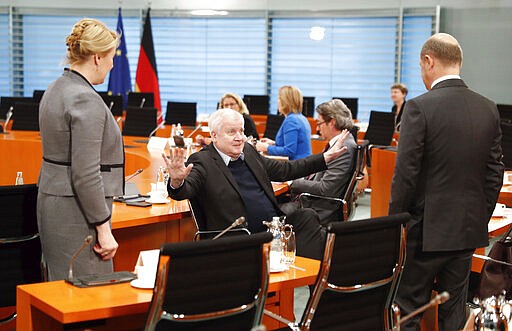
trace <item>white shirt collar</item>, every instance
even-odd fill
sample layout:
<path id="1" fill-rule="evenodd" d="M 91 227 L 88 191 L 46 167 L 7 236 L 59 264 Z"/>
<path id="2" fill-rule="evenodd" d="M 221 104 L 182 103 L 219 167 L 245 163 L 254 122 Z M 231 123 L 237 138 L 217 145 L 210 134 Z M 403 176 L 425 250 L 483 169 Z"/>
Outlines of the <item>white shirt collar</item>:
<path id="1" fill-rule="evenodd" d="M 212 143 L 214 147 L 217 151 L 221 157 L 226 166 L 228 165 L 230 161 L 234 161 L 237 160 L 232 158 L 226 154 L 222 152 L 216 147 L 214 143 Z M 240 158 L 243 160 L 244 160 L 244 155 L 243 150 L 239 157 Z"/>
<path id="2" fill-rule="evenodd" d="M 460 75 L 447 75 L 440 77 L 434 81 L 431 85 L 431 89 L 437 84 L 445 80 L 452 79 L 460 79 Z"/>

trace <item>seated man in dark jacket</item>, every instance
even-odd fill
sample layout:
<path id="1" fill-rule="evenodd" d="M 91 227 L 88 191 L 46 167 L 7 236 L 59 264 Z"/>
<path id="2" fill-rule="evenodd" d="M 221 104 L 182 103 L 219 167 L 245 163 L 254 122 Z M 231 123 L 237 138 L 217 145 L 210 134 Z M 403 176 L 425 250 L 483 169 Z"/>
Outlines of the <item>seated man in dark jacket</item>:
<path id="1" fill-rule="evenodd" d="M 248 227 L 251 232 L 266 231 L 262 222 L 284 214 L 279 208 L 270 181 L 285 181 L 301 177 L 326 169 L 326 164 L 347 150 L 342 144 L 350 132 L 344 132 L 337 143 L 329 151 L 300 160 L 285 162 L 269 159 L 258 153 L 253 146 L 245 142 L 243 115 L 230 109 L 221 109 L 212 114 L 209 121 L 212 143 L 198 152 L 191 155 L 185 165 L 185 151 L 181 149 L 174 149 L 169 160 L 164 156 L 170 175 L 168 190 L 172 199 L 179 200 L 194 198 L 198 203 L 202 213 L 207 221 L 207 230 L 221 230 L 227 228 L 237 217 L 244 216 L 248 222 Z M 318 217 L 314 211 L 305 209 L 287 217 L 287 222 L 294 225 L 297 238 L 297 254 L 318 259 L 322 257 L 322 250 L 325 240 L 325 235 L 318 223 Z"/>

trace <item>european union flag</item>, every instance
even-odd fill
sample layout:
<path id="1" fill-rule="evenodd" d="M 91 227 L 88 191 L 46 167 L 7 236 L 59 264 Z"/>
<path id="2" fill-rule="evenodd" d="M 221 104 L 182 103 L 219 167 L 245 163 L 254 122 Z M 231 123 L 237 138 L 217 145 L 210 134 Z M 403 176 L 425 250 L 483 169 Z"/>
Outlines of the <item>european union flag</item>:
<path id="1" fill-rule="evenodd" d="M 110 73 L 108 88 L 108 93 L 111 95 L 123 95 L 123 109 L 126 109 L 128 93 L 131 91 L 131 81 L 130 72 L 125 39 L 122 19 L 121 8 L 119 8 L 117 31 L 121 37 L 120 43 L 116 51 L 113 62 L 114 63 L 113 68 Z"/>

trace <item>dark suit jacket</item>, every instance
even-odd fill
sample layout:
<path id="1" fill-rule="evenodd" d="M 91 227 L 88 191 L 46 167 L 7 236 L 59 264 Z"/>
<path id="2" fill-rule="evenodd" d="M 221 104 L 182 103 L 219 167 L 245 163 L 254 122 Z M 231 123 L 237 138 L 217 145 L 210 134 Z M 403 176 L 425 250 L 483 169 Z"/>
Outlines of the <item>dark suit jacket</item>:
<path id="1" fill-rule="evenodd" d="M 389 213 L 391 214 L 408 211 L 414 218 L 410 225 L 420 222 L 424 251 L 445 251 L 471 249 L 488 245 L 488 236 L 487 225 L 495 205 L 502 184 L 504 167 L 501 161 L 501 134 L 497 109 L 493 102 L 469 89 L 461 79 L 449 79 L 436 84 L 432 90 L 418 97 L 408 101 L 403 115 L 395 171 L 393 178 Z"/>
<path id="2" fill-rule="evenodd" d="M 237 218 L 245 215 L 245 209 L 238 185 L 235 179 L 212 143 L 200 151 L 191 155 L 187 161 L 194 164 L 191 172 L 180 188 L 174 190 L 168 185 L 169 195 L 175 200 L 194 199 L 199 206 L 201 214 L 206 218 L 207 230 L 220 230 L 226 228 Z M 253 146 L 246 143 L 244 149 L 245 162 L 254 175 L 268 197 L 279 212 L 278 205 L 272 188 L 271 181 L 285 181 L 301 177 L 326 169 L 323 154 L 314 155 L 305 159 L 287 162 L 270 159 L 263 156 L 256 151 Z M 258 204 L 258 200 L 252 203 Z"/>

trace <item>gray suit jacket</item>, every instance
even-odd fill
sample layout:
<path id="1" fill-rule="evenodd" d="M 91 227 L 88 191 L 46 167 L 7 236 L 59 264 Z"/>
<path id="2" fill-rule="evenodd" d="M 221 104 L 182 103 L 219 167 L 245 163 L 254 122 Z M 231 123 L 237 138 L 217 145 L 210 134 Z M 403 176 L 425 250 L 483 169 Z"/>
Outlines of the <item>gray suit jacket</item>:
<path id="1" fill-rule="evenodd" d="M 62 76 L 50 85 L 44 94 L 40 104 L 40 124 L 42 143 L 43 159 L 38 184 L 40 192 L 56 196 L 68 197 L 72 196 L 76 198 L 86 219 L 90 223 L 99 223 L 109 220 L 111 216 L 110 207 L 106 205 L 105 197 L 110 197 L 123 194 L 124 188 L 124 153 L 122 137 L 118 126 L 114 118 L 100 96 L 86 80 L 80 74 L 67 69 Z"/>
<path id="2" fill-rule="evenodd" d="M 497 200 L 502 183 L 504 166 L 501 160 L 501 134 L 497 109 L 493 102 L 469 89 L 461 79 L 449 79 L 436 84 L 432 90 L 407 102 L 402 121 L 400 138 L 392 187 L 389 213 L 410 212 L 413 217 L 410 226 L 416 224 L 420 226 L 423 251 L 450 251 L 476 248 L 488 245 L 488 236 L 487 225 Z"/>
<path id="3" fill-rule="evenodd" d="M 334 160 L 327 164 L 328 169 L 314 174 L 312 178 L 305 178 L 294 180 L 291 185 L 291 192 L 294 196 L 305 192 L 317 195 L 329 197 L 342 198 L 347 186 L 353 172 L 355 158 L 356 144 L 353 135 L 349 135 L 342 146 L 347 146 L 347 151 Z M 330 221 L 336 219 L 334 215 L 339 209 L 340 203 L 334 201 L 319 199 L 311 199 L 311 201 L 306 200 L 306 207 L 313 208 L 319 215 L 322 224 L 326 224 Z"/>
<path id="4" fill-rule="evenodd" d="M 212 143 L 200 151 L 191 155 L 187 162 L 195 164 L 191 172 L 179 189 L 173 189 L 168 185 L 169 194 L 174 200 L 195 199 L 204 217 L 207 221 L 207 230 L 221 230 L 227 227 L 237 218 L 245 215 L 245 208 L 238 184 Z M 246 164 L 253 173 L 256 179 L 271 202 L 279 210 L 272 186 L 270 181 L 284 181 L 305 176 L 309 174 L 326 169 L 323 153 L 303 159 L 286 162 L 266 158 L 257 152 L 254 147 L 246 143 L 243 150 Z M 252 203 L 258 204 L 258 200 Z"/>

